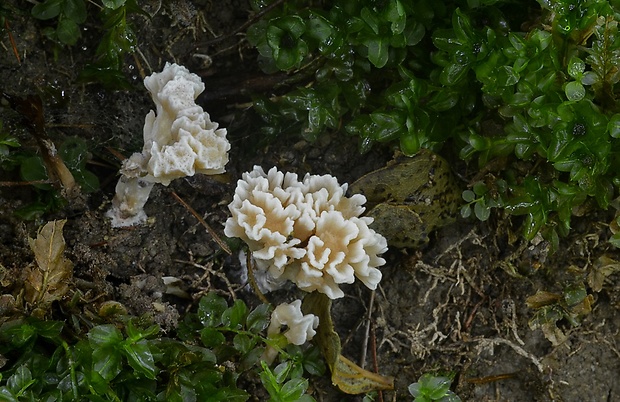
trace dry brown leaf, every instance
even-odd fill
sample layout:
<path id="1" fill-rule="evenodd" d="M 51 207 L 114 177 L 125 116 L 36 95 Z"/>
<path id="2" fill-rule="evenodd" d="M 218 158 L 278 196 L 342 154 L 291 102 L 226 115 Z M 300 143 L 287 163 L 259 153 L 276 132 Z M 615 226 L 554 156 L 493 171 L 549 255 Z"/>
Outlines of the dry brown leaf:
<path id="1" fill-rule="evenodd" d="M 40 229 L 35 239 L 29 238 L 30 246 L 35 256 L 36 263 L 26 269 L 24 298 L 26 302 L 36 307 L 39 311 L 47 309 L 52 302 L 61 298 L 68 292 L 69 286 L 73 271 L 73 264 L 64 256 L 65 242 L 62 232 L 66 220 L 50 221 Z"/>
<path id="2" fill-rule="evenodd" d="M 316 292 L 307 295 L 304 299 L 302 309 L 305 314 L 311 313 L 319 317 L 319 325 L 314 341 L 318 346 L 327 362 L 332 374 L 332 383 L 342 391 L 348 394 L 360 394 L 376 390 L 391 390 L 394 386 L 394 378 L 380 375 L 366 370 L 359 366 L 340 354 L 341 350 L 340 338 L 334 329 L 330 313 L 331 301 L 326 295 Z"/>
<path id="3" fill-rule="evenodd" d="M 605 279 L 609 276 L 619 271 L 620 271 L 620 263 L 617 261 L 605 255 L 603 255 L 596 260 L 588 276 L 588 284 L 594 292 L 599 292 L 602 290 Z"/>

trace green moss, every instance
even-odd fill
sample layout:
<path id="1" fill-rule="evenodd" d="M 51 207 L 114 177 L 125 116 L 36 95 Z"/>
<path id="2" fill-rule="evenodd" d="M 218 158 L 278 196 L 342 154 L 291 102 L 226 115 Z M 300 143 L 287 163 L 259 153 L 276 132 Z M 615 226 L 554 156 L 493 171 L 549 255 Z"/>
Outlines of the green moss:
<path id="1" fill-rule="evenodd" d="M 309 140 L 327 132 L 359 136 L 362 153 L 379 142 L 398 143 L 404 153 L 410 155 L 425 147 L 436 151 L 452 146 L 472 166 L 494 174 L 478 191 L 468 190 L 463 196 L 480 220 L 488 218 L 493 208 L 501 208 L 512 215 L 524 215 L 523 234 L 529 240 L 541 231 L 551 241 L 570 230 L 571 210 L 591 201 L 606 209 L 618 188 L 616 176 L 620 116 L 616 99 L 620 45 L 618 26 L 620 6 L 617 2 L 597 0 L 578 2 L 567 0 L 518 2 L 510 1 L 421 1 L 417 2 L 356 0 L 342 1 L 312 8 L 294 2 L 271 12 L 249 30 L 250 43 L 257 45 L 266 73 L 281 69 L 293 75 L 310 74 L 313 82 L 274 99 L 257 99 L 255 103 L 266 124 L 263 130 L 267 135 L 296 130 Z M 265 39 L 282 20 L 305 21 L 305 27 L 297 26 L 286 45 L 288 50 L 299 48 L 286 64 L 278 60 L 283 43 Z M 468 216 L 470 208 L 461 210 Z"/>

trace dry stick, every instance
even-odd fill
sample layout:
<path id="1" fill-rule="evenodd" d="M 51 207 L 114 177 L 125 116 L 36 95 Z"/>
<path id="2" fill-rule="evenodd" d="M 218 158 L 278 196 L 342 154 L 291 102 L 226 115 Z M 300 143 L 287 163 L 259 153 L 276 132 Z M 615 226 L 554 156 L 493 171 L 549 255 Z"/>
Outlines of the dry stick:
<path id="1" fill-rule="evenodd" d="M 377 356 L 376 337 L 374 325 L 371 325 L 371 345 L 372 349 L 373 365 L 374 371 L 375 373 L 379 373 L 378 361 Z M 384 402 L 383 394 L 383 390 L 378 390 L 378 396 L 379 402 Z"/>
<path id="2" fill-rule="evenodd" d="M 246 264 L 248 271 L 248 277 L 250 284 L 253 289 L 255 293 L 264 304 L 270 304 L 270 303 L 265 296 L 261 291 L 258 286 L 254 274 L 253 263 L 252 261 L 251 252 L 246 253 Z"/>
<path id="3" fill-rule="evenodd" d="M 197 48 L 204 47 L 218 43 L 221 41 L 233 36 L 247 28 L 258 20 L 264 15 L 285 2 L 285 0 L 277 0 L 262 10 L 251 18 L 246 22 L 236 29 L 229 33 L 218 37 L 200 44 L 198 44 Z"/>
<path id="4" fill-rule="evenodd" d="M 16 44 L 9 26 L 8 20 L 5 17 L 5 27 L 8 34 L 9 40 L 11 44 L 13 52 L 19 64 L 21 64 L 21 60 Z"/>
<path id="5" fill-rule="evenodd" d="M 379 373 L 378 365 L 376 345 L 376 336 L 375 332 L 374 327 L 371 323 L 371 318 L 374 305 L 375 291 L 371 291 L 371 296 L 369 302 L 367 319 L 365 331 L 365 335 L 362 348 L 360 360 L 361 363 L 360 366 L 363 370 L 365 368 L 366 358 L 367 351 L 369 338 L 370 338 L 373 362 L 373 369 L 375 373 Z M 378 392 L 378 397 L 380 402 L 383 402 L 383 395 L 381 389 Z"/>
<path id="6" fill-rule="evenodd" d="M 182 204 L 205 228 L 212 237 L 218 244 L 227 254 L 232 255 L 232 252 L 228 246 L 221 240 L 217 234 L 206 222 L 196 211 L 179 196 L 173 190 L 171 194 L 172 194 L 178 202 Z"/>
<path id="7" fill-rule="evenodd" d="M 365 334 L 363 342 L 360 360 L 360 366 L 363 370 L 365 368 L 367 351 L 368 346 L 368 342 L 370 330 L 371 318 L 374 303 L 375 293 L 374 289 L 371 293 L 369 302 L 367 318 L 365 330 Z"/>
<path id="8" fill-rule="evenodd" d="M 46 179 L 41 179 L 43 180 L 25 181 L 21 181 L 17 182 L 11 181 L 4 181 L 0 182 L 0 187 L 24 186 L 26 186 L 40 184 L 53 184 L 52 180 Z"/>

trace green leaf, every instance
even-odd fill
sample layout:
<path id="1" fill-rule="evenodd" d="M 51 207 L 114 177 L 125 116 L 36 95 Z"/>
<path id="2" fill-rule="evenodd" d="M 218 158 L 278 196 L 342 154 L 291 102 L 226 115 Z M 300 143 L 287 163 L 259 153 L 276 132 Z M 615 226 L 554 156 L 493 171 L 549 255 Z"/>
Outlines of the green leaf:
<path id="1" fill-rule="evenodd" d="M 228 306 L 225 300 L 214 292 L 209 292 L 207 295 L 202 297 L 199 302 L 198 313 L 197 312 L 200 322 L 206 327 L 216 327 L 222 324 L 222 315 Z"/>
<path id="2" fill-rule="evenodd" d="M 20 165 L 20 173 L 23 180 L 28 181 L 42 181 L 48 179 L 46 168 L 42 158 L 38 156 L 34 156 L 23 159 Z M 41 189 L 48 190 L 52 188 L 49 184 L 35 184 L 34 186 Z"/>
<path id="3" fill-rule="evenodd" d="M 1 388 L 0 386 L 0 401 L 5 402 L 20 402 L 17 398 L 6 386 L 2 386 Z"/>
<path id="4" fill-rule="evenodd" d="M 78 24 L 84 23 L 87 17 L 87 13 L 86 6 L 84 0 L 65 0 L 62 11 L 65 17 L 66 17 Z"/>
<path id="5" fill-rule="evenodd" d="M 462 13 L 458 7 L 454 13 L 452 18 L 453 28 L 457 38 L 463 43 L 473 42 L 475 38 L 473 37 L 474 33 L 469 17 Z"/>
<path id="6" fill-rule="evenodd" d="M 111 324 L 107 324 L 101 325 L 95 327 L 90 330 L 87 336 L 90 345 L 93 349 L 107 347 L 118 347 L 123 340 L 123 337 L 119 329 L 115 326 Z"/>
<path id="7" fill-rule="evenodd" d="M 393 35 L 397 35 L 403 32 L 405 28 L 406 22 L 406 13 L 402 4 L 399 0 L 391 0 L 388 4 L 385 11 L 386 19 L 391 22 L 391 30 Z"/>
<path id="8" fill-rule="evenodd" d="M 566 287 L 563 292 L 564 301 L 568 307 L 574 306 L 583 301 L 588 295 L 583 283 L 582 283 Z"/>
<path id="9" fill-rule="evenodd" d="M 63 322 L 57 321 L 52 321 L 34 320 L 30 322 L 32 326 L 36 331 L 38 335 L 52 340 L 59 341 L 60 339 L 60 335 L 64 326 Z"/>
<path id="10" fill-rule="evenodd" d="M 333 29 L 331 23 L 325 18 L 317 13 L 311 13 L 309 18 L 306 23 L 307 29 L 307 35 L 312 38 L 320 42 L 326 41 L 332 35 Z"/>
<path id="11" fill-rule="evenodd" d="M 614 114 L 609 120 L 607 130 L 608 128 L 609 133 L 612 138 L 620 138 L 620 114 Z"/>
<path id="12" fill-rule="evenodd" d="M 221 345 L 225 343 L 225 336 L 221 332 L 216 329 L 209 327 L 201 329 L 200 334 L 201 340 L 204 346 L 208 348 L 214 348 Z"/>
<path id="13" fill-rule="evenodd" d="M 248 314 L 248 310 L 246 305 L 241 299 L 237 299 L 232 306 L 226 309 L 222 315 L 222 322 L 225 327 L 233 329 L 240 329 L 243 325 Z"/>
<path id="14" fill-rule="evenodd" d="M 280 386 L 278 382 L 276 377 L 267 364 L 263 361 L 260 361 L 263 370 L 260 374 L 260 378 L 261 382 L 265 388 L 272 397 L 278 394 L 280 390 Z"/>
<path id="15" fill-rule="evenodd" d="M 459 92 L 448 88 L 444 88 L 436 93 L 435 93 L 428 102 L 428 107 L 434 111 L 439 112 L 443 112 L 451 109 L 458 104 L 459 98 Z"/>
<path id="16" fill-rule="evenodd" d="M 58 24 L 56 32 L 59 40 L 63 43 L 71 46 L 76 44 L 79 37 L 80 33 L 79 27 L 76 22 L 71 19 L 67 18 L 60 18 Z"/>
<path id="17" fill-rule="evenodd" d="M 307 45 L 304 41 L 300 39 L 294 47 L 288 48 L 281 46 L 273 50 L 273 55 L 276 65 L 280 70 L 285 71 L 290 70 L 299 66 L 305 57 L 308 53 L 308 49 Z"/>
<path id="18" fill-rule="evenodd" d="M 620 232 L 616 233 L 609 239 L 609 241 L 614 247 L 619 248 L 620 248 Z"/>
<path id="19" fill-rule="evenodd" d="M 389 41 L 385 38 L 379 37 L 376 37 L 365 40 L 364 44 L 368 49 L 368 59 L 375 67 L 380 68 L 384 67 L 387 63 L 389 54 Z"/>
<path id="20" fill-rule="evenodd" d="M 379 35 L 380 25 L 380 20 L 376 14 L 367 7 L 361 8 L 360 14 L 361 18 L 367 25 L 372 31 L 375 35 Z"/>
<path id="21" fill-rule="evenodd" d="M 280 391 L 280 396 L 283 401 L 288 401 L 295 402 L 299 401 L 301 397 L 305 392 L 308 387 L 308 380 L 304 378 L 295 378 L 286 382 L 282 387 Z"/>
<path id="22" fill-rule="evenodd" d="M 24 364 L 18 367 L 14 374 L 9 377 L 6 384 L 7 386 L 13 393 L 18 395 L 24 393 L 27 388 L 35 382 L 32 377 L 32 374 L 29 368 Z"/>
<path id="23" fill-rule="evenodd" d="M 294 15 L 289 15 L 287 16 L 278 18 L 273 20 L 273 24 L 278 27 L 284 31 L 288 32 L 292 38 L 296 39 L 300 38 L 306 29 L 306 25 L 304 20 L 300 16 Z"/>
<path id="24" fill-rule="evenodd" d="M 451 382 L 450 378 L 444 377 L 432 377 L 427 381 L 426 385 L 429 389 L 431 391 L 428 395 L 431 399 L 436 400 L 441 398 L 446 395 L 449 389 Z"/>
<path id="25" fill-rule="evenodd" d="M 57 17 L 60 13 L 64 0 L 48 0 L 44 2 L 36 4 L 31 11 L 32 16 L 36 18 L 41 20 L 45 20 Z"/>
<path id="26" fill-rule="evenodd" d="M 572 82 L 567 83 L 565 87 L 565 93 L 568 100 L 573 101 L 578 101 L 584 98 L 586 94 L 586 91 L 583 85 L 579 82 L 575 81 L 570 81 Z"/>
<path id="27" fill-rule="evenodd" d="M 271 53 L 270 48 L 267 43 L 266 36 L 266 30 L 268 26 L 268 22 L 264 20 L 261 20 L 254 24 L 249 27 L 246 34 L 246 38 L 251 45 L 257 47 L 260 53 L 264 55 Z"/>
<path id="28" fill-rule="evenodd" d="M 585 70 L 585 65 L 584 61 L 577 57 L 572 57 L 569 62 L 568 67 L 568 73 L 571 77 L 575 79 L 579 79 L 582 75 Z"/>
<path id="29" fill-rule="evenodd" d="M 465 202 L 473 202 L 476 198 L 476 196 L 474 192 L 470 190 L 466 190 L 462 192 L 462 197 Z"/>
<path id="30" fill-rule="evenodd" d="M 461 81 L 465 76 L 469 70 L 469 66 L 464 64 L 456 63 L 451 63 L 443 69 L 440 75 L 440 79 L 441 83 L 447 86 L 451 86 L 455 85 Z"/>
<path id="31" fill-rule="evenodd" d="M 246 324 L 247 330 L 254 333 L 258 333 L 266 329 L 269 324 L 270 320 L 271 310 L 271 306 L 267 304 L 261 304 L 249 313 L 246 320 Z"/>
<path id="32" fill-rule="evenodd" d="M 255 342 L 252 338 L 245 334 L 236 334 L 233 339 L 233 344 L 234 348 L 242 354 L 246 354 L 252 349 L 255 344 Z"/>
<path id="33" fill-rule="evenodd" d="M 93 370 L 97 372 L 102 378 L 109 382 L 113 380 L 122 370 L 122 357 L 119 350 L 114 346 L 107 346 L 94 349 L 92 354 L 93 364 Z"/>
<path id="34" fill-rule="evenodd" d="M 148 346 L 148 340 L 141 340 L 141 341 L 129 344 L 123 344 L 123 349 L 130 365 L 135 371 L 143 374 L 147 379 L 155 379 L 156 370 L 153 356 Z"/>
<path id="35" fill-rule="evenodd" d="M 519 74 L 516 73 L 511 66 L 502 66 L 494 73 L 498 75 L 497 76 L 498 85 L 503 86 L 510 86 L 516 84 L 519 80 Z"/>
<path id="36" fill-rule="evenodd" d="M 420 149 L 420 142 L 418 137 L 415 133 L 413 134 L 409 133 L 400 137 L 400 148 L 403 153 L 408 156 L 414 156 Z"/>
<path id="37" fill-rule="evenodd" d="M 490 216 L 490 209 L 483 200 L 479 200 L 481 201 L 476 202 L 474 206 L 474 212 L 476 217 L 481 221 L 486 221 Z"/>
<path id="38" fill-rule="evenodd" d="M 229 387 L 224 387 L 218 389 L 216 393 L 207 397 L 208 398 L 203 401 L 208 402 L 244 402 L 248 400 L 250 396 L 247 392 L 241 389 Z"/>
<path id="39" fill-rule="evenodd" d="M 102 3 L 104 7 L 114 10 L 124 5 L 125 5 L 126 0 L 102 0 Z"/>

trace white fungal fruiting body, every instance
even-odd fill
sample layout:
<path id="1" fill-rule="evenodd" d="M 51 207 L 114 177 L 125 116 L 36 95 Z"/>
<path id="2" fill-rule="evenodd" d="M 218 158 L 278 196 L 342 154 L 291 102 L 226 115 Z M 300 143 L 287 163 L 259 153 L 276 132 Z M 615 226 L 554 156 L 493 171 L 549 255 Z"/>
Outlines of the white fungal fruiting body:
<path id="1" fill-rule="evenodd" d="M 230 237 L 239 237 L 248 244 L 258 269 L 266 272 L 275 279 L 290 280 L 303 290 L 321 292 L 333 299 L 345 296 L 338 284 L 351 284 L 357 278 L 371 289 L 375 289 L 381 279 L 381 273 L 377 267 L 386 263 L 379 255 L 387 250 L 387 243 L 384 237 L 368 227 L 373 218 L 359 217 L 364 210 L 365 197 L 361 195 L 346 196 L 347 184 L 340 185 L 335 177 L 328 175 L 306 175 L 300 182 L 296 174 L 279 172 L 275 167 L 265 173 L 261 167 L 255 166 L 253 171 L 244 174 L 238 183 L 234 198 L 229 206 L 232 216 L 226 221 L 225 234 Z"/>
<path id="2" fill-rule="evenodd" d="M 313 338 L 316 334 L 315 330 L 318 326 L 319 322 L 319 318 L 312 314 L 304 315 L 301 309 L 301 300 L 296 300 L 291 303 L 284 303 L 277 306 L 271 314 L 271 320 L 267 332 L 269 338 L 273 338 L 282 333 L 289 344 L 302 345 Z M 268 345 L 261 359 L 271 364 L 277 355 L 277 350 L 270 346 Z M 282 326 L 288 328 L 282 332 Z"/>
<path id="3" fill-rule="evenodd" d="M 189 72 L 185 67 L 167 63 L 162 73 L 155 73 L 145 79 L 144 83 L 156 105 L 156 111 L 151 110 L 146 116 L 143 134 L 144 144 L 142 152 L 134 154 L 124 162 L 121 171 L 121 177 L 117 185 L 112 209 L 108 213 L 114 227 L 128 226 L 143 222 L 146 218 L 143 209 L 154 183 L 160 183 L 167 186 L 174 179 L 193 175 L 197 173 L 208 174 L 217 174 L 225 171 L 230 145 L 226 138 L 226 129 L 218 129 L 218 124 L 211 121 L 208 113 L 195 103 L 197 96 L 204 91 L 204 85 L 198 76 Z"/>
<path id="4" fill-rule="evenodd" d="M 284 303 L 277 306 L 272 313 L 270 324 L 267 330 L 268 336 L 280 334 L 283 326 L 287 328 L 283 334 L 290 343 L 296 345 L 302 345 L 313 338 L 316 333 L 315 329 L 319 326 L 319 318 L 312 314 L 304 315 L 301 309 L 301 300 L 296 300 L 291 303 Z"/>

